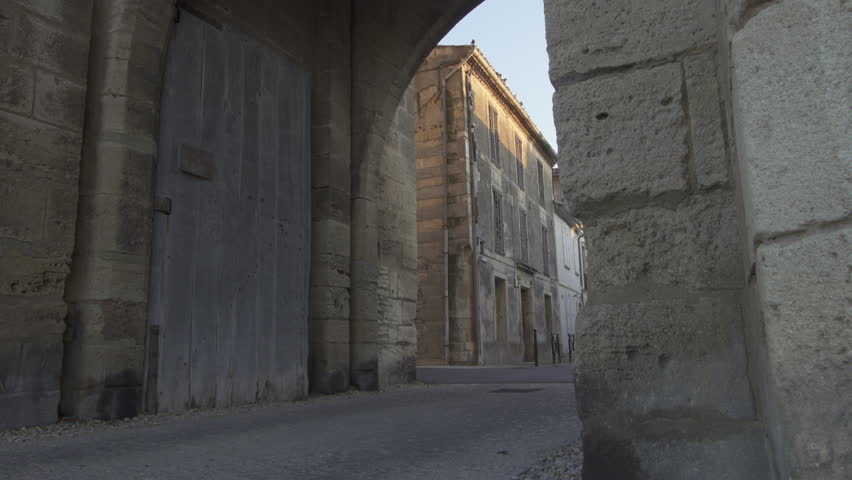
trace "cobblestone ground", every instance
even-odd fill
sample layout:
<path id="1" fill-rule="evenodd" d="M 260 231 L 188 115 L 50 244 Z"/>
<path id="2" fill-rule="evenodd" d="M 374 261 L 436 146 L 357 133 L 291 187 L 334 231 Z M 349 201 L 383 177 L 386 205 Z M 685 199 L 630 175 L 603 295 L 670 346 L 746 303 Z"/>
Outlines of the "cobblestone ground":
<path id="1" fill-rule="evenodd" d="M 177 415 L 144 416 L 117 422 L 69 423 L 0 433 L 0 479 L 30 480 L 76 479 L 205 479 L 289 479 L 300 480 L 363 479 L 416 480 L 420 479 L 549 480 L 579 478 L 569 465 L 579 465 L 576 443 L 580 427 L 575 412 L 572 383 L 520 383 L 524 374 L 513 372 L 514 383 L 498 384 L 413 385 L 375 393 L 356 393 L 224 410 L 192 411 Z"/>

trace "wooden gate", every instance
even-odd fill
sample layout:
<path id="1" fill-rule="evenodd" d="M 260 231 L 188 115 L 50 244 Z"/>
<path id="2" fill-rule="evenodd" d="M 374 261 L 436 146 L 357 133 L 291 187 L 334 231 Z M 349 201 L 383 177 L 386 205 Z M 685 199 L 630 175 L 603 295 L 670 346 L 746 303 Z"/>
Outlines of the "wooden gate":
<path id="1" fill-rule="evenodd" d="M 307 393 L 307 312 L 310 227 L 309 80 L 305 72 L 282 55 L 235 32 L 214 27 L 183 10 L 172 39 L 162 97 L 159 157 L 156 172 L 155 215 L 149 302 L 149 338 L 147 347 L 145 400 L 148 411 L 169 411 L 247 403 L 259 400 L 299 398 Z"/>

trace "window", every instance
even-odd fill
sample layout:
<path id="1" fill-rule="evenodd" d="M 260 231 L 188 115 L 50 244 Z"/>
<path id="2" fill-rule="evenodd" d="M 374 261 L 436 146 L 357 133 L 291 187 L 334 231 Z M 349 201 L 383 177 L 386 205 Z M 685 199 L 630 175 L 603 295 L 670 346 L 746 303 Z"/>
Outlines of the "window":
<path id="1" fill-rule="evenodd" d="M 563 263 L 566 268 L 570 269 L 574 258 L 573 245 L 573 234 L 571 228 L 566 228 L 562 237 L 563 259 Z"/>
<path id="2" fill-rule="evenodd" d="M 543 271 L 544 275 L 549 275 L 549 255 L 548 248 L 549 244 L 547 235 L 548 231 L 546 227 L 542 227 L 542 244 L 543 266 Z"/>
<path id="3" fill-rule="evenodd" d="M 519 136 L 515 136 L 515 156 L 517 164 L 517 184 L 520 190 L 524 190 L 524 178 L 523 155 L 523 143 Z"/>
<path id="4" fill-rule="evenodd" d="M 528 262 L 528 241 L 527 218 L 526 210 L 520 209 L 519 213 L 520 257 L 521 262 Z"/>
<path id="5" fill-rule="evenodd" d="M 493 106 L 489 106 L 488 111 L 489 134 L 490 148 L 490 152 L 492 161 L 498 168 L 501 167 L 500 156 L 500 142 L 499 133 L 498 114 L 496 110 Z"/>
<path id="6" fill-rule="evenodd" d="M 493 208 L 494 216 L 494 249 L 496 253 L 504 254 L 503 228 L 502 205 L 502 194 L 495 189 L 493 192 L 493 200 L 494 204 Z"/>
<path id="7" fill-rule="evenodd" d="M 540 203 L 544 206 L 545 202 L 544 182 L 543 169 L 541 162 L 537 162 L 538 183 Z"/>

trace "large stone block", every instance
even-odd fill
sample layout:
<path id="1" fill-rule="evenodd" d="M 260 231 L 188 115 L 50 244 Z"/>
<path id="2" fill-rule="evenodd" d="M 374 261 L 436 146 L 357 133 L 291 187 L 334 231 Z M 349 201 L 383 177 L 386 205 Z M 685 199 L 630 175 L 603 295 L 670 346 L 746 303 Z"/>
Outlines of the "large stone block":
<path id="1" fill-rule="evenodd" d="M 80 303 L 73 306 L 71 311 L 68 335 L 76 341 L 83 341 L 90 344 L 99 344 L 112 343 L 124 345 L 129 347 L 138 346 L 144 346 L 147 312 L 145 303 L 137 302 L 111 301 L 105 301 Z"/>
<path id="2" fill-rule="evenodd" d="M 319 254 L 333 254 L 348 258 L 350 254 L 351 242 L 351 230 L 348 222 L 342 223 L 333 219 L 324 219 L 312 221 L 312 243 L 311 245 L 312 253 Z"/>
<path id="3" fill-rule="evenodd" d="M 75 257 L 74 262 L 75 274 L 66 287 L 65 298 L 71 303 L 95 300 L 110 300 L 140 303 L 147 302 L 147 288 L 149 257 L 144 255 L 126 255 L 118 253 L 111 253 L 100 256 L 79 255 Z"/>
<path id="4" fill-rule="evenodd" d="M 3 58 L 0 62 L 0 102 L 0 108 L 14 112 L 28 114 L 32 111 L 35 85 L 34 74 L 32 69 L 19 65 L 15 65 L 9 58 Z"/>
<path id="5" fill-rule="evenodd" d="M 76 187 L 62 184 L 53 184 L 47 194 L 47 198 L 44 222 L 44 249 L 52 255 L 63 257 L 70 260 L 74 247 L 78 197 Z"/>
<path id="6" fill-rule="evenodd" d="M 742 286 L 741 245 L 734 194 L 724 189 L 692 196 L 673 206 L 652 206 L 630 210 L 585 224 L 585 232 L 588 248 L 588 270 L 590 295 L 599 295 L 599 289 L 610 287 L 624 287 L 635 283 L 637 288 L 649 288 L 648 295 L 657 287 L 716 288 L 734 288 Z"/>
<path id="7" fill-rule="evenodd" d="M 60 337 L 65 330 L 65 325 L 64 321 L 67 309 L 62 299 L 58 297 L 35 300 L 31 298 L 18 297 L 17 300 L 6 299 L 0 307 L 0 331 L 4 332 L 4 340 L 20 344 L 21 339 L 30 339 Z"/>
<path id="8" fill-rule="evenodd" d="M 152 125 L 157 125 L 158 115 L 157 109 L 147 100 L 137 100 L 129 97 L 115 96 L 108 95 L 100 97 L 99 102 L 101 127 L 107 132 L 136 137 L 133 141 L 135 147 L 135 143 L 150 143 L 151 149 L 155 145 L 152 136 Z M 141 152 L 145 150 L 137 147 Z"/>
<path id="9" fill-rule="evenodd" d="M 71 373 L 63 377 L 63 392 L 61 410 L 63 415 L 73 417 L 95 417 L 103 419 L 131 417 L 139 413 L 143 369 L 145 354 L 144 346 L 129 345 L 125 343 L 111 342 L 100 344 L 76 341 L 68 343 L 63 366 Z"/>
<path id="10" fill-rule="evenodd" d="M 138 42 L 128 44 L 124 42 L 114 42 L 107 45 L 105 54 L 109 57 L 106 61 L 95 64 L 104 70 L 100 75 L 104 79 L 89 88 L 102 88 L 98 93 L 111 96 L 124 96 L 143 101 L 154 102 L 159 102 L 162 79 L 159 75 L 163 52 L 161 47 L 144 45 Z M 132 51 L 126 48 L 132 45 Z"/>
<path id="11" fill-rule="evenodd" d="M 734 294 L 717 294 L 691 298 L 637 303 L 587 305 L 580 313 L 577 323 L 577 395 L 579 412 L 582 417 L 589 417 L 613 411 L 626 412 L 632 415 L 646 415 L 665 410 L 698 409 L 732 418 L 752 418 L 754 410 L 746 369 L 745 351 L 738 297 Z"/>
<path id="12" fill-rule="evenodd" d="M 716 72 L 715 52 L 684 57 L 683 64 L 685 75 L 686 92 L 689 114 L 693 167 L 697 185 L 702 188 L 711 187 L 728 182 L 728 171 L 725 142 L 721 124 L 721 114 L 718 79 Z"/>
<path id="13" fill-rule="evenodd" d="M 16 24 L 13 8 L 13 6 L 7 2 L 2 3 L 4 4 L 0 4 L 0 52 L 9 52 L 15 32 L 15 22 Z"/>
<path id="14" fill-rule="evenodd" d="M 30 243 L 42 240 L 44 231 L 44 219 L 48 193 L 43 182 L 31 182 L 18 180 L 16 175 L 6 175 L 0 183 L 0 236 Z"/>
<path id="15" fill-rule="evenodd" d="M 91 21 L 91 9 L 93 0 L 15 0 L 26 9 L 66 26 L 72 31 L 84 34 L 88 32 Z"/>
<path id="16" fill-rule="evenodd" d="M 81 194 L 105 194 L 120 195 L 141 201 L 149 200 L 151 193 L 151 181 L 156 158 L 154 152 L 141 152 L 118 142 L 104 140 L 88 145 L 86 156 L 83 160 L 83 169 L 89 173 L 80 179 L 80 188 Z"/>
<path id="17" fill-rule="evenodd" d="M 852 211 L 852 188 L 849 180 L 852 162 L 852 125 L 849 114 L 852 103 L 848 81 L 852 74 L 852 16 L 845 2 L 792 0 L 772 3 L 758 13 L 733 37 L 731 48 L 733 71 L 733 93 L 737 148 L 749 225 L 756 237 L 768 237 L 780 232 L 794 231 L 810 224 L 835 220 L 849 216 Z"/>
<path id="18" fill-rule="evenodd" d="M 21 296 L 51 296 L 61 298 L 64 290 L 64 284 L 69 268 L 65 260 L 55 259 L 1 256 L 0 261 L 0 295 Z"/>
<path id="19" fill-rule="evenodd" d="M 0 341 L 0 430 L 23 426 L 36 425 L 56 422 L 59 400 L 59 387 L 63 354 L 62 329 L 55 328 L 56 318 L 50 318 L 48 323 L 40 325 L 36 336 L 13 338 L 9 340 Z M 59 324 L 64 325 L 59 317 Z"/>
<path id="20" fill-rule="evenodd" d="M 679 63 L 670 63 L 655 68 L 638 70 L 623 74 L 600 77 L 558 88 L 554 98 L 555 121 L 559 132 L 559 162 L 570 174 L 561 179 L 568 203 L 576 214 L 584 215 L 589 204 L 598 204 L 619 196 L 653 196 L 672 191 L 681 191 L 687 189 L 687 120 L 682 105 L 682 75 Z"/>
<path id="21" fill-rule="evenodd" d="M 545 14 L 551 79 L 555 86 L 566 78 L 595 70 L 639 63 L 647 60 L 669 58 L 674 55 L 714 41 L 717 26 L 716 17 L 716 0 L 649 0 L 645 1 L 623 0 L 545 0 Z"/>
<path id="22" fill-rule="evenodd" d="M 48 123 L 61 126 L 74 131 L 82 131 L 86 99 L 86 89 L 82 86 L 50 73 L 38 72 L 36 76 L 34 111 L 34 117 Z"/>
<path id="23" fill-rule="evenodd" d="M 350 219 L 350 197 L 348 192 L 332 187 L 315 187 L 311 189 L 312 200 L 311 207 L 311 213 L 313 221 L 332 219 L 344 224 L 348 223 Z"/>
<path id="24" fill-rule="evenodd" d="M 81 230 L 78 240 L 80 245 L 77 252 L 86 252 L 107 251 L 129 255 L 148 256 L 152 226 L 149 219 L 151 210 L 150 197 L 140 201 L 130 196 L 107 194 L 99 195 L 81 195 L 79 200 L 81 205 L 79 226 Z"/>
<path id="25" fill-rule="evenodd" d="M 344 288 L 348 288 L 350 284 L 349 259 L 348 256 L 338 255 L 331 253 L 315 253 L 312 259 L 310 277 L 311 287 L 327 286 Z M 316 229 L 312 232 L 316 236 Z"/>
<path id="26" fill-rule="evenodd" d="M 58 128 L 21 116 L 0 111 L 0 174 L 6 175 L 10 172 L 18 172 L 33 176 L 48 178 L 54 181 L 77 185 L 82 141 L 81 135 Z"/>
<path id="27" fill-rule="evenodd" d="M 310 315 L 311 319 L 344 319 L 349 318 L 350 302 L 350 297 L 348 289 L 325 286 L 311 288 L 310 293 Z"/>
<path id="28" fill-rule="evenodd" d="M 771 381 L 783 418 L 773 419 L 780 424 L 780 455 L 788 465 L 789 478 L 849 478 L 852 473 L 852 340 L 852 284 L 849 273 L 852 269 L 852 227 L 846 227 L 812 233 L 759 246 L 757 252 L 757 275 L 762 302 Z"/>
<path id="29" fill-rule="evenodd" d="M 59 72 L 71 80 L 81 83 L 85 83 L 88 66 L 88 57 L 89 45 L 87 32 L 70 32 L 45 21 L 33 15 L 23 14 L 18 19 L 14 42 L 10 48 L 13 55 L 46 69 Z"/>
<path id="30" fill-rule="evenodd" d="M 766 453 L 765 438 L 761 425 L 756 422 L 730 419 L 697 411 L 682 410 L 666 416 L 633 418 L 613 417 L 584 421 L 583 444 L 584 455 L 583 478 L 587 480 L 680 480 L 685 479 L 708 480 L 769 480 L 771 472 Z"/>
<path id="31" fill-rule="evenodd" d="M 19 427 L 55 424 L 58 418 L 58 410 L 61 394 L 57 383 L 50 389 L 36 392 L 0 393 L 0 431 L 8 430 Z"/>

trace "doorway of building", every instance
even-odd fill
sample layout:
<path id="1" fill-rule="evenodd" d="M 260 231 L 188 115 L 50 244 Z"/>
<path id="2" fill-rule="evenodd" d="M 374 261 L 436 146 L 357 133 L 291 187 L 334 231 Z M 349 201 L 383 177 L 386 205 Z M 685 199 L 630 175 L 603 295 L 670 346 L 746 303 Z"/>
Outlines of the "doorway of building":
<path id="1" fill-rule="evenodd" d="M 533 319 L 531 292 L 529 288 L 521 287 L 521 330 L 523 339 L 524 351 L 523 361 L 527 362 L 534 362 L 534 342 Z"/>
<path id="2" fill-rule="evenodd" d="M 495 320 L 496 336 L 499 356 L 503 357 L 502 352 L 507 351 L 508 341 L 507 306 L 507 289 L 506 280 L 495 276 Z M 502 357 L 501 360 L 506 361 Z"/>
<path id="3" fill-rule="evenodd" d="M 551 335 L 555 333 L 554 328 L 553 320 L 553 316 L 552 297 L 549 295 L 544 295 L 545 319 L 545 329 L 546 335 Z"/>
<path id="4" fill-rule="evenodd" d="M 145 399 L 148 410 L 164 412 L 200 407 L 220 407 L 266 399 L 292 399 L 306 395 L 308 267 L 310 233 L 309 78 L 306 72 L 280 54 L 226 27 L 217 28 L 184 11 L 176 25 L 169 51 L 162 97 L 159 155 L 156 171 L 154 234 L 152 249 L 148 324 L 151 332 L 148 348 Z"/>

